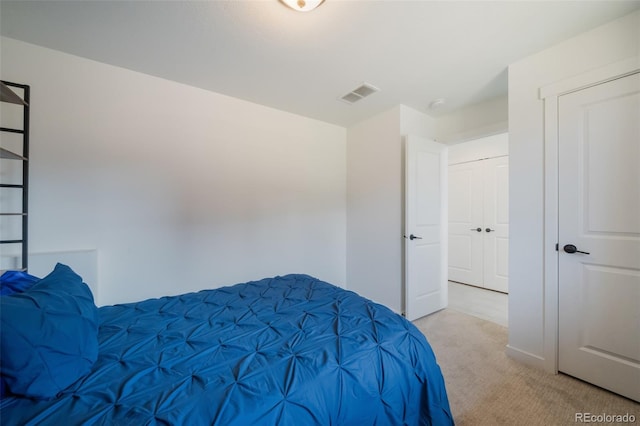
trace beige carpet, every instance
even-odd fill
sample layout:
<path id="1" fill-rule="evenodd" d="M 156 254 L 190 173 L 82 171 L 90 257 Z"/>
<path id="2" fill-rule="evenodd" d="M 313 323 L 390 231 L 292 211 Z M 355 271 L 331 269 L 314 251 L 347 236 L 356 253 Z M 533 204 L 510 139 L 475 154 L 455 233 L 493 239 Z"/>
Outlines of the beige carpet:
<path id="1" fill-rule="evenodd" d="M 502 425 L 576 425 L 576 413 L 619 415 L 629 414 L 635 416 L 635 424 L 640 426 L 640 404 L 619 396 L 563 374 L 555 375 L 543 372 L 514 361 L 506 356 L 507 329 L 497 324 L 452 310 L 447 309 L 413 322 L 427 337 L 435 353 L 444 376 L 452 410 L 457 426 Z"/>

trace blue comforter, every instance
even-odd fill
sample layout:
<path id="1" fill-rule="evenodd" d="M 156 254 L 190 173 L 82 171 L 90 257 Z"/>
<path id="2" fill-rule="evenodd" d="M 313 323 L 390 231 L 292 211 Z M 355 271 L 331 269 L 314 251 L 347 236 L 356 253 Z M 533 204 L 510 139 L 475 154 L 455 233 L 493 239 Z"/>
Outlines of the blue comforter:
<path id="1" fill-rule="evenodd" d="M 350 292 L 305 275 L 290 275 L 201 292 L 100 308 L 99 356 L 90 374 L 79 380 L 55 399 L 42 401 L 11 397 L 3 401 L 0 416 L 2 425 L 78 425 L 82 424 L 123 425 L 453 425 L 442 375 L 425 337 L 409 322 L 384 307 Z"/>

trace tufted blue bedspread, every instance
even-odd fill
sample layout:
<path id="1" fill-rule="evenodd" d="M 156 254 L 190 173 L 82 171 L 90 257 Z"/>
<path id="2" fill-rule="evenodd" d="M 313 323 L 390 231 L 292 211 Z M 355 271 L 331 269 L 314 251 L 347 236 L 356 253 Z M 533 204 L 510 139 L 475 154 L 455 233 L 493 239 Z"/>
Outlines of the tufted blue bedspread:
<path id="1" fill-rule="evenodd" d="M 431 349 L 424 337 L 412 324 L 388 309 L 350 292 L 305 275 L 288 275 L 218 289 L 100 308 L 99 357 L 90 374 L 73 385 L 52 401 L 39 401 L 10 397 L 2 402 L 0 423 L 4 425 L 207 425 L 453 425 L 442 376 Z"/>

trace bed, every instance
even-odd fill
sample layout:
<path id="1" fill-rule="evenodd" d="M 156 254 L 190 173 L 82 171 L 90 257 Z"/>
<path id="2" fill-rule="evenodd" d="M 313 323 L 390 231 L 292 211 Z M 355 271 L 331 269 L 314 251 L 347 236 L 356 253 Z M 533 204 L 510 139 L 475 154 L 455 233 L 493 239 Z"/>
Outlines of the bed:
<path id="1" fill-rule="evenodd" d="M 95 308 L 88 288 L 70 268 L 59 264 L 49 276 L 35 282 L 25 291 L 2 296 L 2 382 L 7 388 L 0 406 L 0 422 L 4 425 L 205 425 L 453 425 L 443 378 L 433 353 L 424 336 L 410 322 L 386 308 L 360 296 L 307 275 L 287 275 L 210 290 L 131 303 Z M 46 330 L 52 320 L 39 312 L 53 310 L 54 326 L 54 342 L 40 344 L 38 335 L 26 346 L 15 343 L 24 337 L 13 334 L 12 327 L 24 327 L 25 317 L 13 322 L 16 312 L 37 309 L 35 327 Z M 49 351 L 44 346 L 62 341 L 70 347 L 55 353 L 70 352 L 69 356 L 42 366 L 49 355 L 28 356 L 25 352 Z M 63 323 L 73 314 L 82 317 L 82 324 Z M 53 308 L 62 299 L 72 307 Z M 51 377 L 41 379 L 42 370 L 48 370 Z M 78 344 L 76 333 L 85 335 Z"/>

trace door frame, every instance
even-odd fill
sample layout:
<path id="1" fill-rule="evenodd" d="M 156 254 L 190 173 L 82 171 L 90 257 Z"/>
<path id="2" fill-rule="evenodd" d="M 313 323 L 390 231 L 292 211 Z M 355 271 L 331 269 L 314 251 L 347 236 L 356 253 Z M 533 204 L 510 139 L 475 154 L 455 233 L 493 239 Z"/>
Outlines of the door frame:
<path id="1" fill-rule="evenodd" d="M 543 103 L 545 125 L 544 126 L 544 216 L 543 220 L 544 236 L 543 244 L 544 252 L 543 263 L 544 267 L 543 284 L 544 290 L 543 365 L 544 370 L 557 374 L 558 370 L 559 325 L 559 253 L 557 249 L 559 230 L 559 208 L 558 204 L 559 182 L 558 176 L 559 168 L 559 161 L 558 150 L 559 146 L 558 133 L 559 129 L 558 102 L 560 96 L 640 72 L 640 56 L 634 56 L 585 73 L 562 80 L 540 88 L 539 93 L 539 98 Z"/>

